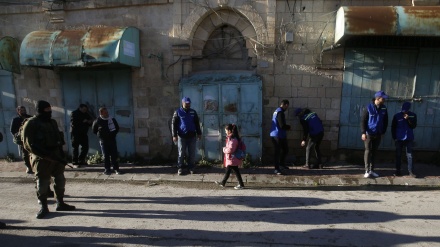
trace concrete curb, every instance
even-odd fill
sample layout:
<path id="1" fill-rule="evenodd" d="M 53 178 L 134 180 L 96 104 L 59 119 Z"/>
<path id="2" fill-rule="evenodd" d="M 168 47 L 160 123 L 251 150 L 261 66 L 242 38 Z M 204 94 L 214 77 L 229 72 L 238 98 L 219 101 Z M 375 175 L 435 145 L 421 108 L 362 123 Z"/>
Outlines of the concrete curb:
<path id="1" fill-rule="evenodd" d="M 273 168 L 267 167 L 248 169 L 241 169 L 243 181 L 250 186 L 273 186 L 296 187 L 339 186 L 415 186 L 440 187 L 440 168 L 432 165 L 424 168 L 425 174 L 429 174 L 429 176 L 423 175 L 419 178 L 415 178 L 408 176 L 396 177 L 391 175 L 393 171 L 392 167 L 384 167 L 378 172 L 385 175 L 377 178 L 363 178 L 363 167 L 343 165 L 345 166 L 333 166 L 326 169 L 318 170 L 311 170 L 294 167 L 286 171 L 286 175 L 277 175 L 271 174 Z M 180 182 L 203 183 L 212 183 L 223 178 L 223 168 L 202 168 L 196 169 L 197 174 L 179 176 L 176 173 L 177 168 L 169 166 L 133 166 L 125 164 L 120 167 L 126 174 L 119 175 L 115 174 L 107 175 L 102 174 L 103 169 L 102 165 L 90 165 L 84 168 L 66 168 L 65 176 L 68 181 L 114 182 L 153 183 L 168 182 L 175 183 Z M 29 175 L 24 172 L 24 166 L 19 162 L 16 163 L 0 164 L 0 179 L 11 180 L 15 179 L 32 182 L 34 181 L 34 175 Z M 232 173 L 228 182 L 236 184 L 236 178 Z M 426 169 L 436 169 L 434 171 Z"/>
<path id="2" fill-rule="evenodd" d="M 391 176 L 372 179 L 368 178 L 363 178 L 362 175 L 334 176 L 308 176 L 280 175 L 248 174 L 242 175 L 245 184 L 252 185 L 260 185 L 294 187 L 338 186 L 372 186 L 376 185 L 381 186 L 417 186 L 440 187 L 440 179 L 437 177 L 422 178 L 402 177 L 395 177 Z M 213 183 L 223 177 L 223 174 L 198 174 L 182 176 L 167 174 L 132 174 L 128 173 L 121 175 L 111 174 L 113 175 L 106 175 L 95 172 L 65 172 L 65 176 L 68 181 L 111 182 L 132 182 L 136 183 L 163 182 L 188 182 Z M 33 182 L 35 176 L 26 174 L 22 172 L 0 172 L 0 178 L 11 179 Z M 233 184 L 237 183 L 234 175 L 232 174 L 228 182 Z"/>

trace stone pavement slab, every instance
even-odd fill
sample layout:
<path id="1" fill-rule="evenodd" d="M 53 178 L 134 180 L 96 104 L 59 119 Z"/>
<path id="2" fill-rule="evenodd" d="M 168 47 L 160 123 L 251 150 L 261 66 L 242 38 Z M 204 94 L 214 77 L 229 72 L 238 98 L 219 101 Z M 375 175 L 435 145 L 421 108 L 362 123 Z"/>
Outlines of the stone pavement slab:
<path id="1" fill-rule="evenodd" d="M 373 179 L 363 177 L 363 166 L 337 162 L 339 163 L 330 164 L 322 169 L 316 169 L 310 170 L 306 168 L 295 166 L 291 166 L 289 170 L 284 170 L 285 175 L 277 175 L 273 174 L 273 168 L 269 166 L 243 169 L 240 170 L 245 184 L 258 184 L 270 186 L 361 186 L 374 185 L 397 186 L 426 186 L 435 187 L 440 186 L 440 167 L 428 164 L 417 164 L 417 178 L 406 176 L 397 177 L 393 175 L 394 171 L 393 164 L 378 164 L 376 171 L 381 177 Z M 219 167 L 196 167 L 195 174 L 177 175 L 177 168 L 171 164 L 169 165 L 145 166 L 138 166 L 130 164 L 121 164 L 120 167 L 124 174 L 120 175 L 115 174 L 107 175 L 102 174 L 104 169 L 102 164 L 96 165 L 89 165 L 79 168 L 74 168 L 66 167 L 65 177 L 69 180 L 98 181 L 157 182 L 206 182 L 211 183 L 222 179 L 224 172 L 223 168 Z M 25 167 L 21 161 L 15 162 L 0 161 L 0 178 L 8 178 L 33 179 L 33 175 L 29 175 L 25 173 Z M 232 172 L 229 182 L 237 184 L 235 176 Z"/>

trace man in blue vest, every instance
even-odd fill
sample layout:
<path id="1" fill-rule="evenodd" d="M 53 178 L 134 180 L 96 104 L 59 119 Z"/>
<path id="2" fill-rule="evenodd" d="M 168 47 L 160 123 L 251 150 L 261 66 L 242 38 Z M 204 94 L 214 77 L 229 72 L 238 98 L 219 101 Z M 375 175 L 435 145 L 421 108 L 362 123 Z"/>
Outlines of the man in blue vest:
<path id="1" fill-rule="evenodd" d="M 193 174 L 194 172 L 195 157 L 196 151 L 196 139 L 201 140 L 201 130 L 199 120 L 197 113 L 194 109 L 190 108 L 191 104 L 191 99 L 185 96 L 182 100 L 182 106 L 174 112 L 172 120 L 172 132 L 173 142 L 176 143 L 177 141 L 178 151 L 178 175 L 182 175 L 183 173 L 184 162 L 186 157 L 186 162 L 190 173 Z"/>
<path id="2" fill-rule="evenodd" d="M 365 171 L 364 178 L 375 178 L 379 176 L 378 174 L 374 172 L 375 164 L 375 158 L 376 152 L 379 146 L 381 141 L 382 135 L 386 133 L 387 128 L 388 124 L 388 115 L 386 106 L 384 105 L 385 101 L 388 97 L 383 91 L 377 91 L 371 103 L 365 108 L 361 117 L 361 138 L 364 142 L 365 148 L 364 158 L 365 166 Z"/>
<path id="3" fill-rule="evenodd" d="M 396 167 L 395 176 L 401 176 L 401 159 L 402 151 L 403 147 L 406 147 L 406 152 L 408 167 L 409 176 L 416 177 L 413 170 L 412 151 L 414 136 L 413 129 L 415 129 L 417 125 L 417 115 L 409 110 L 411 107 L 411 102 L 404 102 L 402 106 L 401 111 L 395 114 L 392 121 L 391 130 L 393 140 L 395 140 L 396 152 L 396 159 L 395 163 Z"/>
<path id="4" fill-rule="evenodd" d="M 272 122 L 270 132 L 271 139 L 274 146 L 274 159 L 275 169 L 274 173 L 278 175 L 282 174 L 280 168 L 289 169 L 285 164 L 285 159 L 287 155 L 288 151 L 287 133 L 285 132 L 291 129 L 291 126 L 286 124 L 285 116 L 284 112 L 286 111 L 289 106 L 289 101 L 285 99 L 281 101 L 280 106 L 274 112 L 272 118 Z"/>
<path id="5" fill-rule="evenodd" d="M 299 118 L 303 129 L 303 136 L 301 146 L 304 147 L 308 136 L 308 143 L 306 149 L 306 161 L 304 167 L 308 167 L 310 169 L 319 168 L 321 169 L 323 167 L 322 162 L 322 157 L 320 149 L 320 145 L 322 141 L 324 135 L 324 131 L 322 123 L 320 119 L 316 113 L 312 112 L 306 108 L 302 109 L 298 107 L 295 111 L 295 115 Z M 309 159 L 310 155 L 310 150 L 314 149 L 316 155 L 317 161 L 317 165 L 315 166 L 311 164 Z"/>

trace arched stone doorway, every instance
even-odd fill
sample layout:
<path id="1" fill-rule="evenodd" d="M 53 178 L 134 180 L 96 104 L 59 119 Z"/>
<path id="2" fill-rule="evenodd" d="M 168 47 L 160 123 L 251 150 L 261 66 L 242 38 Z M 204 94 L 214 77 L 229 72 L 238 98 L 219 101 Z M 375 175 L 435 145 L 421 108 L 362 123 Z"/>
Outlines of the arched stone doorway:
<path id="1" fill-rule="evenodd" d="M 249 57 L 245 39 L 235 27 L 225 24 L 224 24 L 213 31 L 206 42 L 202 52 L 202 58 L 193 60 L 193 72 L 211 70 L 251 70 L 251 57 Z"/>
<path id="2" fill-rule="evenodd" d="M 225 8 L 211 11 L 200 17 L 199 21 L 195 23 L 189 38 L 192 58 L 190 64 L 185 64 L 190 67 L 191 76 L 183 77 L 180 81 L 180 96 L 190 96 L 193 100 L 192 107 L 197 110 L 201 119 L 203 130 L 203 140 L 199 144 L 198 155 L 210 159 L 222 159 L 222 148 L 225 138 L 223 125 L 230 123 L 237 124 L 248 148 L 248 153 L 252 155 L 252 159 L 256 160 L 261 158 L 262 140 L 262 82 L 255 72 L 256 60 L 255 45 L 258 41 L 258 36 L 250 20 L 236 10 Z"/>

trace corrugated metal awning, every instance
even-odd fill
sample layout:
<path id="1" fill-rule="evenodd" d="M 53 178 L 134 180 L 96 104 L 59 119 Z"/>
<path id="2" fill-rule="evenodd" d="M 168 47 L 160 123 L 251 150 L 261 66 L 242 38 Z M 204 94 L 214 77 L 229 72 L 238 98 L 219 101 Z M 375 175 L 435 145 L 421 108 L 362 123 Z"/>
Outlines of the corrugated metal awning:
<path id="1" fill-rule="evenodd" d="M 440 6 L 384 6 L 362 7 L 343 7 L 339 8 L 336 18 L 335 37 L 334 44 L 342 44 L 347 38 L 355 36 L 423 36 L 427 37 L 440 36 Z"/>
<path id="2" fill-rule="evenodd" d="M 48 67 L 66 66 L 67 67 L 85 67 L 98 65 L 117 64 L 140 67 L 139 36 L 139 29 L 132 27 L 93 27 L 86 30 L 68 30 L 46 31 L 35 31 L 28 34 L 24 39 L 20 48 L 20 64 L 25 66 Z"/>
<path id="3" fill-rule="evenodd" d="M 11 37 L 4 37 L 0 39 L 0 69 L 20 74 L 21 73 L 19 61 L 19 44 L 17 40 Z"/>

